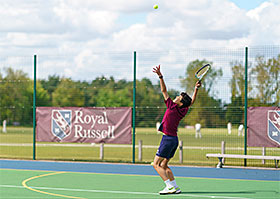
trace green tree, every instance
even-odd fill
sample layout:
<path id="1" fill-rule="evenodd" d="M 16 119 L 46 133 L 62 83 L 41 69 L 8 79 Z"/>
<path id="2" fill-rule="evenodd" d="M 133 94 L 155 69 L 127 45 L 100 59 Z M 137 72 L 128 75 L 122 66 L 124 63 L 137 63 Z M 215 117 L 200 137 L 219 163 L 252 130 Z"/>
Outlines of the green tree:
<path id="1" fill-rule="evenodd" d="M 256 62 L 257 62 L 256 66 L 252 69 L 251 74 L 252 77 L 255 77 L 253 82 L 251 82 L 255 85 L 254 88 L 256 88 L 252 90 L 252 95 L 255 96 L 257 102 L 259 102 L 259 106 L 279 106 L 280 104 L 280 54 L 275 58 L 271 58 L 267 60 L 262 56 L 260 56 L 256 57 Z"/>
<path id="2" fill-rule="evenodd" d="M 8 97 L 6 93 L 5 84 L 5 80 L 3 75 L 0 70 L 0 97 L 1 95 L 0 100 L 0 121 L 7 119 L 7 115 L 9 115 L 9 110 L 5 107 L 6 105 L 6 100 L 8 100 Z"/>
<path id="3" fill-rule="evenodd" d="M 102 89 L 98 92 L 96 106 L 101 107 L 121 107 L 132 106 L 133 102 L 130 96 L 131 91 L 129 88 L 125 88 L 116 90 L 115 89 L 110 87 L 105 87 L 107 88 Z"/>
<path id="4" fill-rule="evenodd" d="M 77 83 L 68 78 L 63 78 L 58 86 L 55 90 L 52 95 L 52 105 L 55 106 L 65 107 L 68 106 L 75 106 L 79 107 L 84 106 L 85 102 L 85 98 L 83 90 L 81 90 L 78 86 L 77 88 Z"/>
<path id="5" fill-rule="evenodd" d="M 106 94 L 106 91 L 113 93 L 114 93 L 115 90 L 118 90 L 122 88 L 116 87 L 114 78 L 113 77 L 107 78 L 103 76 L 100 77 L 97 77 L 96 79 L 92 81 L 87 90 L 85 91 L 87 96 L 87 104 L 90 106 L 105 106 L 106 101 L 104 101 L 108 96 L 108 95 L 112 96 L 112 94 Z M 99 102 L 102 98 L 103 102 Z M 101 94 L 99 93 L 100 91 L 101 93 Z"/>
<path id="6" fill-rule="evenodd" d="M 232 65 L 232 78 L 230 82 L 231 92 L 233 101 L 236 97 L 237 98 L 241 97 L 241 101 L 244 102 L 245 96 L 245 70 L 244 66 L 240 63 L 235 63 L 230 65 Z"/>
<path id="7" fill-rule="evenodd" d="M 20 70 L 14 70 L 11 68 L 6 68 L 4 69 L 6 76 L 1 75 L 0 94 L 1 94 L 0 103 L 1 110 L 0 119 L 6 119 L 10 125 L 12 122 L 18 122 L 23 125 L 32 123 L 32 117 L 33 95 L 33 81 L 28 78 L 27 74 Z M 37 105 L 43 104 L 48 105 L 49 100 L 49 96 L 45 90 L 44 90 L 39 82 L 37 85 Z"/>
<path id="8" fill-rule="evenodd" d="M 21 90 L 22 94 L 22 95 L 26 101 L 22 104 L 22 108 L 24 108 L 24 110 L 21 114 L 20 124 L 32 124 L 33 112 L 33 93 L 34 89 L 33 84 L 33 80 L 30 80 L 29 82 L 23 90 Z M 50 97 L 48 93 L 42 86 L 40 82 L 37 82 L 36 85 L 36 107 L 43 106 L 51 106 Z"/>
<path id="9" fill-rule="evenodd" d="M 186 77 L 182 77 L 181 84 L 183 88 L 185 88 L 187 93 L 192 93 L 195 83 L 197 80 L 195 77 L 195 72 L 202 66 L 208 63 L 212 64 L 212 63 L 205 60 L 199 61 L 201 60 L 196 60 L 189 63 L 186 69 L 185 76 Z M 220 69 L 216 69 L 212 67 L 204 78 L 202 82 L 202 86 L 201 88 L 206 91 L 209 95 L 214 91 L 212 88 L 218 78 L 222 76 L 222 70 Z"/>
<path id="10" fill-rule="evenodd" d="M 241 96 L 237 97 L 232 97 L 231 99 L 231 103 L 227 105 L 226 106 L 226 121 L 236 125 L 243 123 L 244 121 L 243 112 L 244 114 L 244 105 Z"/>
<path id="11" fill-rule="evenodd" d="M 193 125 L 196 123 L 200 123 L 203 127 L 213 127 L 223 125 L 224 112 L 222 105 L 221 100 L 215 99 L 215 94 L 212 88 L 218 78 L 222 76 L 222 69 L 216 69 L 212 67 L 210 71 L 209 71 L 202 81 L 202 85 L 199 91 L 194 105 L 192 105 L 190 113 L 188 116 L 183 119 L 186 124 Z M 189 63 L 186 70 L 185 77 L 181 79 L 181 84 L 186 90 L 191 97 L 193 92 L 195 83 L 197 80 L 194 75 L 197 70 L 202 66 L 210 62 L 205 60 L 201 61 L 200 60 L 196 60 Z"/>
<path id="12" fill-rule="evenodd" d="M 153 127 L 157 124 L 155 123 L 161 120 L 164 113 L 165 109 L 162 108 L 163 104 L 163 99 L 159 86 L 154 86 L 150 80 L 146 78 L 144 78 L 141 80 L 136 82 L 136 88 L 137 86 L 136 95 L 136 125 L 140 127 Z"/>
<path id="13" fill-rule="evenodd" d="M 248 91 L 248 106 L 280 106 L 280 56 L 279 54 L 276 58 L 271 58 L 267 60 L 262 56 L 256 57 L 256 65 L 254 66 L 250 65 L 251 71 L 249 72 Z M 242 63 L 235 62 L 237 63 L 232 63 L 232 78 L 230 82 L 231 92 L 231 103 L 227 105 L 226 117 L 227 121 L 230 121 L 234 124 L 239 124 L 244 122 L 244 114 L 245 91 L 245 68 Z"/>
<path id="14" fill-rule="evenodd" d="M 25 123 L 29 121 L 24 121 L 25 116 L 26 112 L 29 112 L 30 106 L 28 99 L 28 96 L 24 95 L 24 92 L 29 83 L 30 85 L 30 81 L 28 78 L 27 74 L 20 70 L 14 70 L 11 68 L 6 68 L 4 69 L 6 76 L 3 77 L 3 82 L 1 94 L 1 107 L 3 107 L 3 112 L 4 114 L 3 119 L 7 119 L 7 121 L 10 125 L 13 122 L 23 122 Z"/>
<path id="15" fill-rule="evenodd" d="M 235 63 L 231 63 L 232 73 L 232 78 L 229 84 L 230 84 L 231 92 L 231 103 L 229 103 L 226 107 L 226 118 L 227 122 L 230 122 L 237 125 L 241 123 L 243 123 L 244 103 L 245 97 L 245 67 L 241 64 L 243 63 L 236 62 Z M 248 83 L 248 87 L 250 87 L 249 85 Z"/>
<path id="16" fill-rule="evenodd" d="M 59 76 L 55 75 L 49 75 L 47 80 L 44 80 L 44 79 L 40 81 L 41 85 L 42 85 L 43 89 L 47 91 L 50 97 L 50 101 L 52 101 L 52 94 L 58 86 L 61 80 L 61 78 Z"/>

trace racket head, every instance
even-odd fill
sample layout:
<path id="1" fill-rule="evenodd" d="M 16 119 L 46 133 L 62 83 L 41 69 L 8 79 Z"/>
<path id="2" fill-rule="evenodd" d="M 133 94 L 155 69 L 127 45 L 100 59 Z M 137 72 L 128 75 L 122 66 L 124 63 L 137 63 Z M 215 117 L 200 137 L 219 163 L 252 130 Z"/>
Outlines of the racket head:
<path id="1" fill-rule="evenodd" d="M 211 67 L 211 65 L 209 64 L 207 64 L 203 66 L 196 71 L 195 76 L 199 81 L 200 81 L 209 70 Z"/>

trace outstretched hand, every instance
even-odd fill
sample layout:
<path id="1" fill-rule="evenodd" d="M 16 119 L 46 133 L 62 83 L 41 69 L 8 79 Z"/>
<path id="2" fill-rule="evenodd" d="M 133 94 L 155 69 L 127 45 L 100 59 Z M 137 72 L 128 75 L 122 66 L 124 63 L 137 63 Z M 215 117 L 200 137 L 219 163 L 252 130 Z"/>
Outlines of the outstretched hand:
<path id="1" fill-rule="evenodd" d="M 158 67 L 157 65 L 154 69 L 153 67 L 153 72 L 157 74 L 158 76 L 162 76 L 160 69 L 160 64 Z"/>
<path id="2" fill-rule="evenodd" d="M 196 89 L 197 88 L 201 87 L 201 81 L 197 81 L 195 85 Z"/>

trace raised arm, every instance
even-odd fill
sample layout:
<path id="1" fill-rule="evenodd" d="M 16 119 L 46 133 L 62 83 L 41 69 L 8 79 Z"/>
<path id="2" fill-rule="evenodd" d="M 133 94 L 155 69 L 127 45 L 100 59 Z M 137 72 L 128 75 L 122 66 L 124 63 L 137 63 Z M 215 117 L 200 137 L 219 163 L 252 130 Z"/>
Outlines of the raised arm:
<path id="1" fill-rule="evenodd" d="M 199 87 L 201 86 L 201 82 L 199 81 L 197 81 L 195 87 L 194 93 L 193 93 L 191 105 L 195 102 Z"/>
<path id="2" fill-rule="evenodd" d="M 163 76 L 160 70 L 160 64 L 158 67 L 157 65 L 154 69 L 153 67 L 153 72 L 157 74 L 160 80 L 160 84 L 162 95 L 163 93 L 164 100 L 167 100 L 169 97 L 169 95 L 168 95 L 165 83 L 163 79 Z"/>

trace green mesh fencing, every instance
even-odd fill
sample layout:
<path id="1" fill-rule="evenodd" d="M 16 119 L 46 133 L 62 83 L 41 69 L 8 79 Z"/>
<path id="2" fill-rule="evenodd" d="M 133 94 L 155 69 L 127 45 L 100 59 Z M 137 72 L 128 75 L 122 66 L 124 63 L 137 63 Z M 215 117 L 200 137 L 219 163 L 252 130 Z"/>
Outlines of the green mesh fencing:
<path id="1" fill-rule="evenodd" d="M 1 57 L 0 60 L 0 127 L 0 158 L 32 158 L 33 151 L 32 146 L 33 139 L 32 134 L 32 127 L 33 87 L 33 57 L 14 57 Z M 29 145 L 26 147 L 23 145 Z"/>
<path id="2" fill-rule="evenodd" d="M 166 109 L 160 89 L 158 76 L 152 72 L 152 68 L 160 64 L 169 95 L 172 99 L 182 91 L 186 91 L 191 96 L 193 92 L 196 80 L 194 74 L 198 67 L 209 62 L 212 66 L 211 70 L 203 80 L 196 101 L 180 124 L 178 131 L 179 140 L 182 141 L 182 159 L 179 148 L 171 162 L 177 164 L 214 166 L 218 162 L 215 158 L 206 159 L 206 153 L 215 153 L 244 154 L 244 122 L 245 88 L 245 48 L 212 48 L 204 49 L 185 49 L 166 51 L 136 51 L 136 60 L 135 145 L 135 161 L 139 163 L 148 163 L 153 161 L 156 152 L 162 135 L 157 129 Z M 37 55 L 37 83 L 36 106 L 59 107 L 133 107 L 133 85 L 134 61 L 133 52 L 82 52 L 76 55 Z M 0 133 L 0 158 L 10 158 L 33 159 L 33 128 L 32 124 L 33 82 L 33 56 L 28 57 L 5 57 L 0 59 L 0 120 L 1 124 Z M 249 47 L 248 66 L 248 106 L 279 106 L 280 96 L 279 90 L 280 46 L 261 46 L 257 47 Z M 105 144 L 103 149 L 101 144 L 69 143 L 55 143 L 36 142 L 36 159 L 90 161 L 133 162 L 133 145 Z M 255 155 L 280 155 L 280 148 L 247 147 L 247 154 Z M 247 166 L 257 166 L 274 167 L 274 161 L 248 160 Z M 226 165 L 244 166 L 244 159 L 226 159 Z M 3 132 L 3 120 L 6 120 L 6 132 Z M 200 125 L 200 130 L 195 129 Z M 224 152 L 221 145 L 225 146 Z M 142 147 L 140 151 L 139 143 Z"/>

